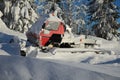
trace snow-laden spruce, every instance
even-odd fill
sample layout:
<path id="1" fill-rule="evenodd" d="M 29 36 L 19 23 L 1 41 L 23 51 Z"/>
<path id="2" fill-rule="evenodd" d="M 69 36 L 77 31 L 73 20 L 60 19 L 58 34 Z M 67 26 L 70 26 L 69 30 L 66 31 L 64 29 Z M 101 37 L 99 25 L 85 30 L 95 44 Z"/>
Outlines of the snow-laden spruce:
<path id="1" fill-rule="evenodd" d="M 19 1 L 10 0 L 12 1 L 4 0 L 4 6 L 5 4 L 4 13 L 4 18 L 3 16 L 4 21 L 10 29 L 12 29 L 16 31 L 19 31 L 24 33 L 28 31 L 28 30 L 35 21 L 37 20 L 38 16 L 35 11 L 34 8 L 35 7 L 31 5 L 35 4 L 33 2 L 33 0 L 17 0 Z"/>
<path id="2" fill-rule="evenodd" d="M 91 26 L 94 33 L 97 37 L 99 37 L 109 40 L 118 40 L 118 35 L 119 37 L 118 30 L 120 26 L 118 22 L 117 21 L 119 14 L 118 9 L 117 11 L 118 7 L 117 9 L 118 6 L 115 5 L 113 0 L 90 0 L 89 4 L 87 5 L 89 6 L 88 11 L 89 19 L 90 23 L 89 21 L 89 26 Z"/>

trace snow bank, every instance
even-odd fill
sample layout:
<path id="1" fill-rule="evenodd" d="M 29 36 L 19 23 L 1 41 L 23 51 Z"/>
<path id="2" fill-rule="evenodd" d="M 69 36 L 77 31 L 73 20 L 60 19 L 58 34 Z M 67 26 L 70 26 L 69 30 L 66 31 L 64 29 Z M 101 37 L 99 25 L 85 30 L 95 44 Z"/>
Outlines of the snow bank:
<path id="1" fill-rule="evenodd" d="M 1 49 L 2 47 L 1 43 L 0 46 L 0 55 L 9 55 L 7 52 Z"/>
<path id="2" fill-rule="evenodd" d="M 41 59 L 45 59 L 56 60 L 69 62 L 74 63 L 79 63 L 77 64 L 81 63 L 94 64 L 109 64 L 114 65 L 115 64 L 119 65 L 120 63 L 120 55 L 111 54 L 105 53 L 96 54 L 95 52 L 90 52 L 78 53 L 80 52 L 76 53 L 72 53 L 64 52 L 60 53 L 61 52 L 57 53 L 54 55 L 49 54 L 51 53 L 38 53 L 36 57 L 37 58 Z M 28 56 L 30 57 L 29 54 Z"/>
<path id="3" fill-rule="evenodd" d="M 8 29 L 4 22 L 1 20 L 1 17 L 0 20 L 0 33 L 3 33 L 1 34 L 0 35 L 1 40 L 3 38 L 1 37 L 6 37 L 6 35 L 12 36 L 16 36 L 20 38 L 21 39 L 26 40 L 26 36 L 23 34 L 12 30 Z M 7 40 L 7 39 L 6 38 L 6 40 Z"/>
<path id="4" fill-rule="evenodd" d="M 120 42 L 120 41 L 116 41 L 112 40 L 114 41 L 109 41 L 101 38 L 92 36 L 88 36 L 88 38 L 94 39 L 99 41 L 100 43 L 100 47 L 99 48 L 101 49 L 113 51 L 117 54 L 120 54 L 120 44 L 119 46 Z"/>
<path id="5" fill-rule="evenodd" d="M 104 67 L 100 66 L 100 67 L 92 65 L 86 64 L 74 64 L 64 62 L 54 61 L 43 60 L 28 58 L 13 56 L 0 56 L 0 79 L 3 80 L 120 80 L 120 67 L 115 67 L 111 69 L 111 67 Z"/>
<path id="6" fill-rule="evenodd" d="M 6 43 L 1 43 L 0 46 L 0 55 L 20 55 L 20 48 L 19 44 L 15 43 L 8 43 L 10 44 Z"/>
<path id="7" fill-rule="evenodd" d="M 24 34 L 14 31 L 11 30 L 7 28 L 5 24 L 1 19 L 0 17 L 0 55 L 19 55 L 20 53 L 20 47 L 19 43 L 26 40 L 26 36 Z"/>

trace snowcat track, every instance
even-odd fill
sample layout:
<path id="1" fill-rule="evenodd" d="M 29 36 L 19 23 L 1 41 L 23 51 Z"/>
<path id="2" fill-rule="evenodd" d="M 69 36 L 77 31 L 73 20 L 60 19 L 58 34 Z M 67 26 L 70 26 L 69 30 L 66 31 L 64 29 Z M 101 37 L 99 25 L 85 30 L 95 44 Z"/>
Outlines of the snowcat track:
<path id="1" fill-rule="evenodd" d="M 79 48 L 53 48 L 55 49 L 51 49 L 50 52 L 54 55 L 59 52 L 63 53 L 67 53 L 65 52 L 70 53 L 68 52 L 73 53 L 80 53 L 91 52 L 95 52 L 97 54 L 101 54 L 102 52 L 102 54 L 106 53 L 111 54 L 111 51 L 107 50 L 99 49 L 91 49 L 87 48 L 89 49 Z"/>

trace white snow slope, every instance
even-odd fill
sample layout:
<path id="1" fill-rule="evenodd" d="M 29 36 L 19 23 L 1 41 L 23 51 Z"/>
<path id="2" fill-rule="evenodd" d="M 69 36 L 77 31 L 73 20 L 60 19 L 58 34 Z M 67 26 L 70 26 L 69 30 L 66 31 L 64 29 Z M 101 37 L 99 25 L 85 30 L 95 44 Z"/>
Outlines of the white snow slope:
<path id="1" fill-rule="evenodd" d="M 20 40 L 25 41 L 26 40 L 26 36 L 24 34 L 10 30 L 11 29 L 8 29 L 4 22 L 1 20 L 1 17 L 0 20 L 0 51 L 4 52 L 6 54 L 0 53 L 3 55 L 7 54 L 8 55 L 16 55 L 14 54 L 18 55 L 19 53 L 20 48 L 19 43 L 18 41 L 22 41 Z M 16 39 L 15 43 L 11 43 L 9 42 L 13 39 Z"/>
<path id="2" fill-rule="evenodd" d="M 64 62 L 55 61 L 47 60 L 37 59 L 27 58 L 16 56 L 0 56 L 0 79 L 3 80 L 120 80 L 120 74 L 119 76 L 120 70 L 120 66 L 115 67 L 113 66 L 101 66 L 85 64 L 80 63 L 80 64 Z"/>
<path id="3" fill-rule="evenodd" d="M 120 58 L 119 54 L 120 54 L 119 48 L 120 50 L 119 42 L 111 42 L 101 39 L 97 38 L 97 39 L 102 40 L 103 44 L 101 45 L 101 49 L 113 50 L 111 51 L 114 51 L 110 54 L 102 53 L 104 54 L 96 54 L 93 52 L 77 53 L 73 54 L 69 53 L 60 53 L 53 55 L 49 56 L 45 56 L 43 57 L 40 55 L 41 53 L 36 53 L 38 54 L 32 58 L 34 56 L 23 57 L 19 56 L 19 44 L 9 43 L 9 39 L 10 40 L 16 36 L 21 40 L 26 40 L 26 38 L 23 34 L 9 30 L 6 26 L 2 21 L 0 18 L 0 80 L 120 80 Z M 34 55 L 35 50 L 31 51 Z M 43 53 L 41 54 L 46 54 L 48 53 Z"/>

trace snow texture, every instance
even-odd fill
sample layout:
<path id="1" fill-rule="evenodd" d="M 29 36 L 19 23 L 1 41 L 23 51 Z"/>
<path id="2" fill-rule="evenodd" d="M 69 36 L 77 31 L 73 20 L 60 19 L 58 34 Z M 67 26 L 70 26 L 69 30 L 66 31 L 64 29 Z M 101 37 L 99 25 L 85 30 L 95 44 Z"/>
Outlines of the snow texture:
<path id="1" fill-rule="evenodd" d="M 3 15 L 3 14 L 0 10 L 0 19 Z"/>
<path id="2" fill-rule="evenodd" d="M 41 29 L 42 29 L 42 25 L 43 25 L 46 19 L 43 17 L 41 17 L 33 24 L 28 32 L 31 32 L 37 34 L 38 36 Z"/>
<path id="3" fill-rule="evenodd" d="M 56 61 L 36 59 L 20 57 L 12 56 L 0 56 L 0 74 L 0 79 L 3 80 L 35 80 L 119 80 L 120 78 L 120 74 L 119 76 L 120 71 L 119 67 L 113 67 L 101 66 L 85 64 L 80 63 L 80 64 L 73 63 L 69 63 Z"/>
<path id="4" fill-rule="evenodd" d="M 9 27 L 11 29 L 22 32 L 22 33 L 26 33 L 33 23 L 37 20 L 38 16 L 37 14 L 33 9 L 33 8 L 32 4 L 29 3 L 33 1 L 25 0 L 26 1 L 21 0 L 12 2 L 14 1 L 12 1 L 4 0 L 5 5 L 4 12 L 4 21 L 7 25 L 7 27 Z"/>

